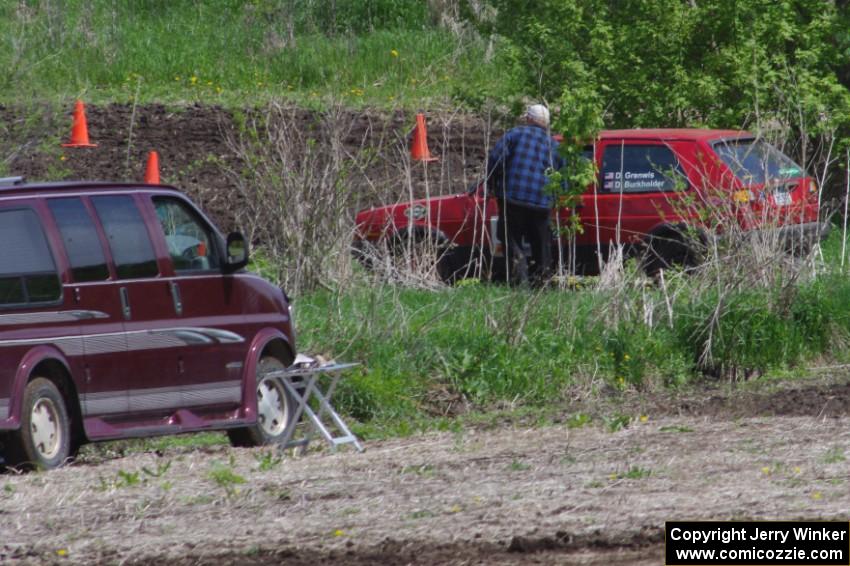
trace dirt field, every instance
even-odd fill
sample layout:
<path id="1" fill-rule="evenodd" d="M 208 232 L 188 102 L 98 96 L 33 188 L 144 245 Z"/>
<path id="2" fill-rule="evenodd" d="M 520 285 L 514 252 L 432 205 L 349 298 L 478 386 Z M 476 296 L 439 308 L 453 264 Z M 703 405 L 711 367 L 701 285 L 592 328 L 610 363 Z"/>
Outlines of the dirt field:
<path id="1" fill-rule="evenodd" d="M 265 564 L 269 563 L 412 564 L 661 564 L 664 521 L 679 519 L 847 519 L 850 506 L 850 382 L 846 375 L 763 387 L 696 392 L 681 398 L 630 398 L 619 407 L 638 417 L 623 429 L 612 431 L 599 424 L 576 428 L 560 425 L 532 429 L 514 424 L 368 443 L 366 452 L 313 450 L 301 458 L 287 455 L 278 463 L 273 452 L 222 447 L 135 454 L 121 458 L 94 458 L 53 472 L 0 476 L 0 561 L 74 563 Z"/>
<path id="2" fill-rule="evenodd" d="M 62 108 L 45 105 L 26 107 L 0 107 L 0 175 L 23 175 L 29 180 L 99 180 L 141 182 L 149 150 L 159 152 L 162 182 L 180 187 L 208 211 L 225 231 L 234 227 L 233 179 L 244 167 L 228 142 L 243 133 L 244 124 L 263 115 L 263 109 L 248 110 L 235 119 L 233 112 L 215 106 L 193 105 L 176 109 L 156 104 L 135 107 L 129 104 L 89 105 L 86 111 L 90 141 L 99 145 L 95 148 L 61 148 L 70 136 L 72 107 Z M 408 197 L 410 189 L 417 196 L 463 192 L 479 175 L 489 148 L 502 131 L 495 123 L 496 118 L 450 113 L 427 115 L 428 146 L 439 161 L 411 166 L 408 157 L 415 114 L 398 111 L 393 113 L 339 111 L 318 112 L 293 108 L 286 112 L 296 129 L 313 137 L 327 147 L 334 136 L 351 166 L 346 178 L 346 188 L 357 196 L 354 209 Z"/>

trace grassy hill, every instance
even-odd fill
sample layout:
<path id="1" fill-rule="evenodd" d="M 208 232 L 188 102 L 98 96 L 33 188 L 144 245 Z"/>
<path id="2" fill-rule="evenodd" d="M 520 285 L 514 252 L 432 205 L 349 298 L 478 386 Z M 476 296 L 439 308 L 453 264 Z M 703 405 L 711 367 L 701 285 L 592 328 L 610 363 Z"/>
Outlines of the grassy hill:
<path id="1" fill-rule="evenodd" d="M 334 101 L 355 108 L 367 106 L 417 108 L 479 103 L 483 94 L 497 98 L 507 94 L 511 86 L 490 45 L 452 17 L 447 8 L 418 0 L 332 0 L 278 1 L 262 0 L 150 1 L 70 0 L 59 2 L 45 0 L 33 2 L 3 2 L 0 6 L 0 66 L 3 85 L 0 101 L 82 98 L 92 103 L 133 101 L 174 103 L 199 102 L 237 107 L 282 97 L 311 107 Z"/>

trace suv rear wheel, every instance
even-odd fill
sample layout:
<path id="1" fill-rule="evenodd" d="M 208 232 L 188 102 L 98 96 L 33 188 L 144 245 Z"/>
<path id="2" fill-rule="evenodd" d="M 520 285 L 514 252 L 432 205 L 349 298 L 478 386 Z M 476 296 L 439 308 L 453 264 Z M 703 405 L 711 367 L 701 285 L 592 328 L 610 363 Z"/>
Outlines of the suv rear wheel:
<path id="1" fill-rule="evenodd" d="M 36 377 L 27 384 L 24 392 L 21 422 L 20 429 L 11 433 L 5 457 L 7 465 L 44 469 L 51 469 L 63 465 L 71 452 L 71 427 L 65 400 L 53 382 L 41 377 Z"/>
<path id="2" fill-rule="evenodd" d="M 257 402 L 257 423 L 251 426 L 227 431 L 232 446 L 247 447 L 277 444 L 283 441 L 284 437 L 290 426 L 294 426 L 294 415 L 297 405 L 296 401 L 283 385 L 280 379 L 267 376 L 269 373 L 283 370 L 287 367 L 278 359 L 272 356 L 265 356 L 258 362 L 256 374 L 257 384 L 256 388 Z"/>

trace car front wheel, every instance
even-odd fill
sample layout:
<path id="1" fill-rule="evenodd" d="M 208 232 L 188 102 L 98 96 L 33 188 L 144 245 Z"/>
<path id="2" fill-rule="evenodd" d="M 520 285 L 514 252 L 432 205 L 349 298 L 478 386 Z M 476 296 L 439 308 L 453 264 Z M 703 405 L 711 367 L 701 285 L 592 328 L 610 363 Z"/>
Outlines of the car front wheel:
<path id="1" fill-rule="evenodd" d="M 290 426 L 294 426 L 294 415 L 297 404 L 292 395 L 288 392 L 279 378 L 267 376 L 271 373 L 283 370 L 287 367 L 278 359 L 267 355 L 259 361 L 256 374 L 257 378 L 256 392 L 257 398 L 257 423 L 251 426 L 228 431 L 228 435 L 232 445 L 244 447 L 278 444 L 282 442 Z"/>

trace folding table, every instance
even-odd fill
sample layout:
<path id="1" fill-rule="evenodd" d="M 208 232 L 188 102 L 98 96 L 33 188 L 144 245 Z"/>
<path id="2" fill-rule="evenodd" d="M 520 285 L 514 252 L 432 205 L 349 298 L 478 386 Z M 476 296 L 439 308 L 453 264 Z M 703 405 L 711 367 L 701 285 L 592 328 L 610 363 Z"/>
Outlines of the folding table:
<path id="1" fill-rule="evenodd" d="M 291 426 L 289 426 L 280 445 L 282 449 L 298 447 L 303 453 L 315 432 L 328 442 L 332 449 L 345 444 L 352 444 L 360 453 L 364 450 L 361 444 L 331 404 L 331 400 L 343 372 L 361 364 L 331 362 L 323 364 L 300 354 L 289 368 L 265 374 L 268 377 L 277 378 L 297 403 Z M 303 414 L 307 417 L 306 424 L 308 429 L 302 438 L 293 438 Z M 318 410 L 314 411 L 310 404 L 311 399 L 315 399 L 318 404 Z"/>

